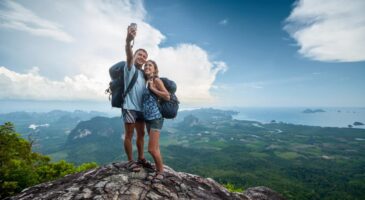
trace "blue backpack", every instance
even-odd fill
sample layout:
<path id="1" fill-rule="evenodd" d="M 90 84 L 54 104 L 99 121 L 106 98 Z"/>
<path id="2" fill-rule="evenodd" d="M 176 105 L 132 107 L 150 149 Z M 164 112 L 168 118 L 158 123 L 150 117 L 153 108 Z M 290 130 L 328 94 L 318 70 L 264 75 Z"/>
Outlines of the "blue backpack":
<path id="1" fill-rule="evenodd" d="M 104 92 L 109 93 L 109 100 L 111 100 L 111 103 L 112 107 L 122 108 L 123 107 L 124 99 L 135 83 L 138 77 L 138 69 L 133 76 L 131 81 L 128 85 L 128 86 L 125 92 L 124 90 L 125 86 L 124 81 L 124 68 L 126 64 L 126 62 L 124 61 L 120 61 L 109 68 L 109 74 L 111 78 L 111 80 L 109 84 L 109 88 Z"/>
<path id="2" fill-rule="evenodd" d="M 176 117 L 179 107 L 179 102 L 177 97 L 175 94 L 177 87 L 175 82 L 166 78 L 160 78 L 162 81 L 166 89 L 169 91 L 170 95 L 170 100 L 168 101 L 161 99 L 160 98 L 159 105 L 160 111 L 163 117 L 168 119 L 172 119 Z"/>

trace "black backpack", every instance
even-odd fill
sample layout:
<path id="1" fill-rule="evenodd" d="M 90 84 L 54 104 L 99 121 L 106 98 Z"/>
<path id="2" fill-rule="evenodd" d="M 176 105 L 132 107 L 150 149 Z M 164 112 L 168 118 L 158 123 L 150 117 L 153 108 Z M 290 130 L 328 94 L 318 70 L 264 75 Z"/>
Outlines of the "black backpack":
<path id="1" fill-rule="evenodd" d="M 111 103 L 112 107 L 122 108 L 124 101 L 124 99 L 135 83 L 138 77 L 138 69 L 133 76 L 131 81 L 128 85 L 128 87 L 126 91 L 124 91 L 125 86 L 124 81 L 124 68 L 126 64 L 126 62 L 124 61 L 120 61 L 109 68 L 109 72 L 111 79 L 110 83 L 109 84 L 109 88 L 104 92 L 109 93 L 109 100 L 111 100 Z"/>
<path id="2" fill-rule="evenodd" d="M 160 78 L 162 81 L 166 89 L 169 91 L 170 95 L 170 100 L 168 101 L 161 99 L 160 98 L 159 104 L 159 108 L 161 113 L 164 118 L 171 119 L 175 118 L 177 115 L 177 114 L 179 107 L 179 102 L 177 97 L 175 94 L 177 87 L 175 82 L 166 78 Z"/>

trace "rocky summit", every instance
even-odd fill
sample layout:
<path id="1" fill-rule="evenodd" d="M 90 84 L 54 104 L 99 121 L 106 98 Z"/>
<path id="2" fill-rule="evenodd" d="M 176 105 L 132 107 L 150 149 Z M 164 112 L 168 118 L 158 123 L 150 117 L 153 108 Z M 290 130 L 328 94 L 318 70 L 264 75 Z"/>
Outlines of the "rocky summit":
<path id="1" fill-rule="evenodd" d="M 119 162 L 110 164 L 93 169 L 87 171 L 69 175 L 57 180 L 40 184 L 29 188 L 24 189 L 21 193 L 7 199 L 15 200 L 56 199 L 62 200 L 79 199 L 92 199 L 99 200 L 114 199 L 112 200 L 123 199 L 133 200 L 142 199 L 210 199 L 208 200 L 223 199 L 262 200 L 280 200 L 284 199 L 281 195 L 265 187 L 256 187 L 246 189 L 244 193 L 229 192 L 226 188 L 209 178 L 203 178 L 199 176 L 181 172 L 177 172 L 165 165 L 166 176 L 161 183 L 152 183 L 146 180 L 148 173 L 144 168 L 139 173 L 127 171 L 126 162 Z"/>

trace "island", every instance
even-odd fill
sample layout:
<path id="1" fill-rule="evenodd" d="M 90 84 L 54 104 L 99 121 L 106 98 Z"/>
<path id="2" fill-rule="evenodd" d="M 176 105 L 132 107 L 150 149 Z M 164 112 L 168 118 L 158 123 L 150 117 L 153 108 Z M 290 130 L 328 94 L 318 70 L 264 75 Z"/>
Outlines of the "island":
<path id="1" fill-rule="evenodd" d="M 361 122 L 357 122 L 357 121 L 352 124 L 355 126 L 361 126 L 365 124 Z"/>
<path id="2" fill-rule="evenodd" d="M 323 112 L 327 112 L 321 109 L 312 109 L 314 110 L 310 109 L 306 109 L 302 111 L 302 113 L 309 114 Z"/>

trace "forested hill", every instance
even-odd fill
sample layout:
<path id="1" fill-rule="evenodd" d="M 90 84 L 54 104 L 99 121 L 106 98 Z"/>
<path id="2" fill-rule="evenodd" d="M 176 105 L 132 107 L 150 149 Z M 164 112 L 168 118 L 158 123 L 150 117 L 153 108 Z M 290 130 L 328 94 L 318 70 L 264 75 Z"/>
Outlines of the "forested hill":
<path id="1" fill-rule="evenodd" d="M 269 187 L 280 193 L 288 199 L 365 199 L 364 167 L 365 163 L 365 130 L 353 128 L 328 128 L 290 124 L 273 121 L 269 123 L 262 123 L 254 121 L 236 120 L 231 117 L 237 112 L 212 109 L 200 109 L 180 112 L 177 119 L 165 121 L 160 140 L 161 150 L 165 164 L 176 170 L 199 175 L 205 177 L 211 177 L 219 183 L 232 186 L 240 190 L 255 186 L 262 185 Z M 62 142 L 58 142 L 56 148 L 48 144 L 46 154 L 57 160 L 64 159 L 77 165 L 87 162 L 96 162 L 101 165 L 126 160 L 122 144 L 123 128 L 120 117 L 97 117 L 89 120 L 81 121 L 65 134 Z M 40 131 L 46 132 L 51 127 L 36 127 Z M 149 140 L 147 134 L 145 140 Z"/>
<path id="2" fill-rule="evenodd" d="M 167 120 L 162 131 L 160 141 L 162 154 L 166 164 L 177 170 L 213 178 L 223 184 L 229 183 L 238 188 L 246 188 L 259 185 L 267 186 L 279 192 L 289 199 L 336 199 L 340 197 L 344 199 L 361 199 L 365 197 L 365 184 L 363 180 L 365 161 L 365 129 L 337 128 L 327 128 L 271 122 L 266 124 L 253 121 L 235 120 L 231 117 L 236 112 L 213 110 L 215 109 L 199 109 L 201 110 L 187 111 L 183 112 L 177 120 Z M 119 122 L 120 118 L 94 118 L 94 119 L 80 123 L 70 135 L 67 141 L 68 149 L 64 155 L 68 155 L 67 160 L 77 163 L 95 161 L 101 164 L 126 159 L 122 146 L 122 128 Z"/>

